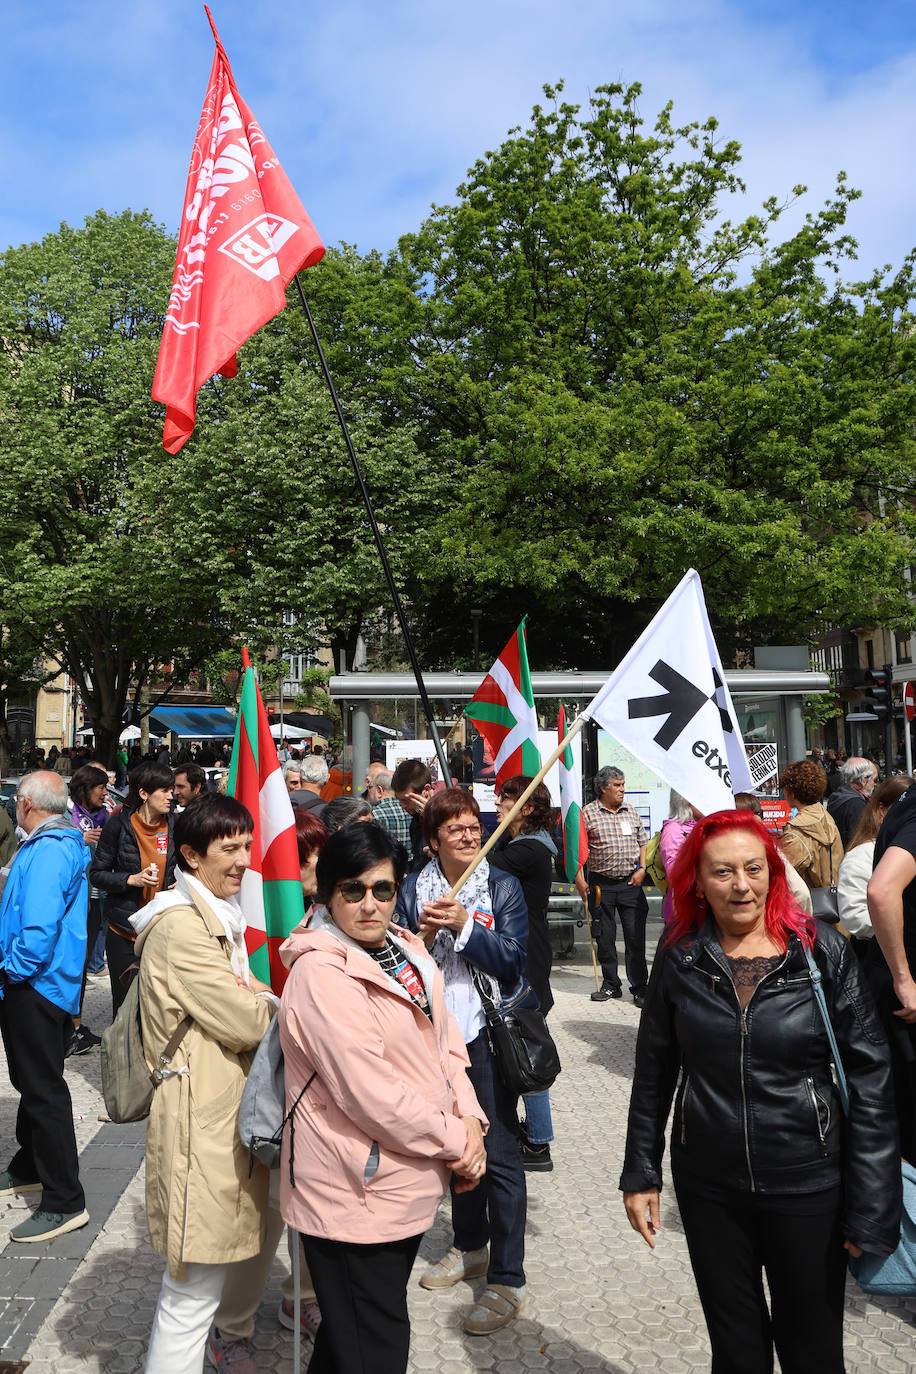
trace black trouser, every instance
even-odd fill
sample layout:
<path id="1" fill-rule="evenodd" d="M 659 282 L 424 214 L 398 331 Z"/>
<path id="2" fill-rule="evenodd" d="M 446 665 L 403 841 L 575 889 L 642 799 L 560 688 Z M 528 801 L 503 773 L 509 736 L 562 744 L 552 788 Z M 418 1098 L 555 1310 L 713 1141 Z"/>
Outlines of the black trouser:
<path id="1" fill-rule="evenodd" d="M 737 1194 L 724 1203 L 697 1196 L 681 1183 L 675 1187 L 694 1274 L 712 1346 L 712 1374 L 772 1374 L 774 1343 L 783 1374 L 843 1374 L 843 1316 L 847 1259 L 841 1231 L 838 1189 L 823 1195 L 826 1211 L 812 1213 L 808 1210 L 817 1194 L 796 1201 L 787 1196 L 784 1211 L 773 1208 L 774 1199 Z M 764 1269 L 770 1290 L 771 1310 L 767 1308 L 763 1285 Z"/>
<path id="2" fill-rule="evenodd" d="M 619 915 L 624 939 L 626 972 L 631 992 L 640 995 L 645 993 L 648 977 L 645 948 L 645 937 L 648 903 L 642 887 L 599 873 L 590 874 L 589 903 L 597 946 L 597 956 L 601 966 L 604 981 L 614 987 L 620 988 L 616 942 L 616 915 Z"/>
<path id="3" fill-rule="evenodd" d="M 79 1014 L 81 1017 L 89 966 L 101 927 L 102 913 L 101 899 L 90 897 L 88 904 L 87 921 L 87 947 L 82 976 L 80 996 L 80 1009 Z"/>
<path id="4" fill-rule="evenodd" d="M 356 1244 L 303 1235 L 302 1242 L 322 1318 L 307 1374 L 403 1374 L 407 1369 L 410 1335 L 406 1285 L 423 1235 L 383 1244 Z"/>
<path id="5" fill-rule="evenodd" d="M 27 983 L 8 983 L 0 1003 L 0 1025 L 11 1084 L 20 1095 L 16 1126 L 18 1150 L 8 1166 L 12 1175 L 24 1183 L 39 1180 L 43 1186 L 40 1206 L 43 1211 L 68 1214 L 83 1211 L 85 1201 L 80 1179 L 70 1094 L 64 1076 L 64 1049 L 72 1034 L 71 1015 L 48 1000 Z"/>
<path id="6" fill-rule="evenodd" d="M 106 937 L 106 952 L 112 997 L 112 1010 L 114 1019 L 126 995 L 128 984 L 122 981 L 122 976 L 136 960 L 135 943 L 109 926 Z"/>

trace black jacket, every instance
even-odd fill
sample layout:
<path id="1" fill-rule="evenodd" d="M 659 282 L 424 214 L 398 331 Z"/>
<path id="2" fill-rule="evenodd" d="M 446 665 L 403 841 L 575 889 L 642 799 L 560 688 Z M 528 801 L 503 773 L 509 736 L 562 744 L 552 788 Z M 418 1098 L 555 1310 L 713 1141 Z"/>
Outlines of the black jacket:
<path id="1" fill-rule="evenodd" d="M 552 966 L 552 951 L 547 916 L 556 847 L 544 831 L 529 835 L 520 835 L 513 839 L 506 833 L 489 855 L 490 867 L 515 875 L 521 884 L 528 914 L 528 941 L 525 973 L 538 999 L 542 1012 L 546 1015 L 554 1004 L 549 980 Z"/>
<path id="2" fill-rule="evenodd" d="M 125 807 L 107 821 L 102 830 L 89 871 L 90 883 L 105 894 L 104 921 L 131 939 L 136 935 L 128 920 L 140 909 L 143 896 L 143 887 L 128 886 L 127 877 L 142 870 L 139 846 L 130 821 L 131 812 Z M 168 888 L 174 883 L 175 856 L 173 837 L 174 817 L 171 813 L 168 818 L 168 844 L 162 888 Z"/>
<path id="3" fill-rule="evenodd" d="M 833 927 L 817 922 L 814 951 L 851 1096 L 850 1117 L 845 1119 L 833 1079 L 829 1043 L 813 994 L 803 946 L 793 934 L 781 964 L 761 981 L 742 1014 L 730 972 L 710 918 L 698 936 L 657 952 L 640 1024 L 621 1189 L 637 1191 L 660 1186 L 665 1127 L 680 1072 L 670 1144 L 672 1169 L 678 1183 L 743 1193 L 807 1195 L 844 1184 L 844 1236 L 871 1253 L 889 1255 L 899 1240 L 901 1189 L 898 1139 L 886 1038 L 848 942 Z"/>
<path id="4" fill-rule="evenodd" d="M 827 797 L 826 807 L 836 823 L 844 849 L 848 846 L 849 841 L 859 822 L 867 804 L 867 799 L 862 793 L 846 785 L 842 784 Z"/>

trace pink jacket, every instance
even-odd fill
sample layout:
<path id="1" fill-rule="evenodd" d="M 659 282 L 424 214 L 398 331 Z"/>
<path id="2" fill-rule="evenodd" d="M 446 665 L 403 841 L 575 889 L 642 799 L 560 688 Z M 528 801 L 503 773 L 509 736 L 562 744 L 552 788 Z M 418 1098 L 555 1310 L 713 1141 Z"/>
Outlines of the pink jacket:
<path id="1" fill-rule="evenodd" d="M 421 940 L 405 931 L 391 932 L 419 969 L 432 1007 L 432 1021 L 363 949 L 324 922 L 319 911 L 309 929 L 300 926 L 281 946 L 281 959 L 291 971 L 281 998 L 280 1035 L 285 1061 L 287 1111 L 313 1072 L 317 1073 L 283 1134 L 280 1208 L 288 1225 L 305 1234 L 362 1244 L 397 1240 L 422 1233 L 431 1225 L 452 1173 L 447 1165 L 463 1155 L 467 1137 L 460 1116 L 474 1116 L 488 1125 L 465 1070 L 469 1062 L 462 1036 L 444 1004 L 443 979 Z M 296 1186 L 290 1185 L 289 1152 L 292 1140 Z"/>

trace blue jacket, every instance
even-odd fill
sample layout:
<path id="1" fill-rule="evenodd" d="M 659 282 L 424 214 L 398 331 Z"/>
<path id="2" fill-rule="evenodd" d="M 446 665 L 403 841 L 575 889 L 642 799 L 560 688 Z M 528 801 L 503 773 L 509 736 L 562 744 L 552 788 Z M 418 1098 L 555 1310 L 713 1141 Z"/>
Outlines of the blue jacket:
<path id="1" fill-rule="evenodd" d="M 86 873 L 91 859 L 81 833 L 67 818 L 54 816 L 37 826 L 22 845 L 11 866 L 0 905 L 0 960 L 11 983 L 28 983 L 46 999 L 70 1014 L 79 1012 L 81 985 L 87 945 L 88 888 Z"/>
<path id="2" fill-rule="evenodd" d="M 490 867 L 488 884 L 493 907 L 494 924 L 491 930 L 476 922 L 461 955 L 468 963 L 482 969 L 499 981 L 504 1001 L 514 998 L 522 988 L 528 937 L 528 914 L 520 882 L 514 876 Z M 408 873 L 400 888 L 395 911 L 395 920 L 415 933 L 419 930 L 416 889 L 418 874 Z M 532 993 L 531 1003 L 537 1003 Z"/>

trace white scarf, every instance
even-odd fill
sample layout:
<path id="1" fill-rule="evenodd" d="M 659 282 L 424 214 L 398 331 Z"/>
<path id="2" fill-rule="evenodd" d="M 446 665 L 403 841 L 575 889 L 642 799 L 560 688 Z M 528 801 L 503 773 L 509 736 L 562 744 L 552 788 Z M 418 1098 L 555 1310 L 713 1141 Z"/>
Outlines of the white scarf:
<path id="1" fill-rule="evenodd" d="M 203 900 L 220 922 L 231 949 L 230 963 L 234 974 L 248 986 L 250 981 L 248 956 L 244 936 L 247 923 L 237 897 L 220 898 L 191 874 L 181 869 L 175 869 L 175 887 L 161 892 L 129 920 L 138 935 L 155 916 L 176 906 L 194 905 L 195 893 Z"/>
<path id="2" fill-rule="evenodd" d="M 430 949 L 430 953 L 443 974 L 446 990 L 458 980 L 467 981 L 471 969 L 488 989 L 492 1000 L 498 1005 L 501 1000 L 499 981 L 484 970 L 466 960 L 462 954 L 454 949 L 458 932 L 440 929 Z M 492 900 L 489 888 L 489 864 L 484 859 L 457 893 L 456 898 L 472 916 L 476 910 L 492 914 Z M 446 895 L 451 890 L 451 884 L 445 876 L 437 857 L 419 873 L 416 886 L 418 920 L 424 902 L 433 902 Z"/>

